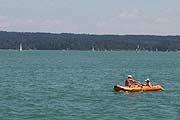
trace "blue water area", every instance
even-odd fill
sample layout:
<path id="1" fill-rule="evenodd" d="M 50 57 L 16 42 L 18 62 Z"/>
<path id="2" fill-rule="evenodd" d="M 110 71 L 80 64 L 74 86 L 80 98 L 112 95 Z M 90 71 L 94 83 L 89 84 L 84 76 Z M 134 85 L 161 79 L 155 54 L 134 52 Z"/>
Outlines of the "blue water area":
<path id="1" fill-rule="evenodd" d="M 116 51 L 36 51 L 22 51 L 22 52 L 10 50 L 0 50 L 0 57 L 0 119 L 3 120 L 109 120 L 113 119 L 132 120 L 140 119 L 157 120 L 180 120 L 180 86 L 180 53 L 176 52 L 152 52 Z M 113 90 L 113 86 L 117 84 L 124 85 L 124 81 L 129 73 L 137 80 L 143 83 L 145 79 L 150 78 L 153 85 L 159 84 L 165 87 L 165 91 L 151 92 L 126 93 L 122 92 L 118 93 Z"/>

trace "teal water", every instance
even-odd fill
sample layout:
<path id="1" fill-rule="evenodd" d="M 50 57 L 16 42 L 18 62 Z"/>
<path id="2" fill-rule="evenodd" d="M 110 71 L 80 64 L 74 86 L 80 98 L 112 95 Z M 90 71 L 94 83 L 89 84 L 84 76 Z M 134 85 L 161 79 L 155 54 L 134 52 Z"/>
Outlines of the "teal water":
<path id="1" fill-rule="evenodd" d="M 21 52 L 17 51 L 0 50 L 0 57 L 0 119 L 3 120 L 109 120 L 113 119 L 132 120 L 140 119 L 157 120 L 178 120 L 180 117 L 179 113 L 180 111 L 180 66 L 180 53 L 176 52 L 138 52 L 138 53 L 130 51 L 129 52 L 123 51 L 102 52 L 74 51 L 25 51 Z M 143 82 L 147 78 L 151 79 L 152 84 L 159 84 L 165 87 L 166 91 L 133 93 L 118 93 L 113 90 L 113 86 L 118 83 L 123 84 L 128 74 L 132 74 L 136 80 Z"/>

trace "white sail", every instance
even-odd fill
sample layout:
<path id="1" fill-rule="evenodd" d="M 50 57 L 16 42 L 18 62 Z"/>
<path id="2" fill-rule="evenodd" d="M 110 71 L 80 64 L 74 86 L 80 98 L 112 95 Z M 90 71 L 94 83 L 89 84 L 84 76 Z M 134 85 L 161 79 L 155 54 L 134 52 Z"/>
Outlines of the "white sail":
<path id="1" fill-rule="evenodd" d="M 20 44 L 19 52 L 20 51 L 22 51 L 22 44 Z"/>
<path id="2" fill-rule="evenodd" d="M 140 50 L 140 46 L 138 45 L 137 44 L 136 51 L 139 51 Z"/>
<path id="3" fill-rule="evenodd" d="M 95 51 L 94 47 L 92 47 L 92 51 Z"/>

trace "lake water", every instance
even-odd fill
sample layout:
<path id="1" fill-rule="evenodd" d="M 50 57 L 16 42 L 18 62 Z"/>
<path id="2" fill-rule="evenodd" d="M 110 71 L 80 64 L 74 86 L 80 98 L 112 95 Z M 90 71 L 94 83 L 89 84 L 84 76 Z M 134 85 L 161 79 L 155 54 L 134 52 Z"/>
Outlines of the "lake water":
<path id="1" fill-rule="evenodd" d="M 22 52 L 10 50 L 0 50 L 0 57 L 0 119 L 3 120 L 115 120 L 113 119 L 122 120 L 134 120 L 138 119 L 159 120 L 180 120 L 180 53 L 176 52 L 144 52 L 122 51 L 106 51 L 102 52 L 94 51 L 96 52 L 86 51 L 22 51 Z M 145 79 L 150 78 L 152 83 L 161 85 L 165 87 L 166 91 L 133 93 L 118 93 L 113 90 L 113 86 L 118 83 L 124 86 L 124 81 L 127 77 L 128 74 L 132 74 L 135 79 L 143 83 Z"/>

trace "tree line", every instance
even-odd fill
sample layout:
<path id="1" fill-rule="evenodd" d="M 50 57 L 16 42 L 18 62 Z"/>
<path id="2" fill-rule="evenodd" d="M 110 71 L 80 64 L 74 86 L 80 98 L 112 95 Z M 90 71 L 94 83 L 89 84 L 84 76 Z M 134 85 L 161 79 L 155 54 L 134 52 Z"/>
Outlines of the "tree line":
<path id="1" fill-rule="evenodd" d="M 99 50 L 144 50 L 157 51 L 155 50 L 162 51 L 175 51 L 180 50 L 180 36 L 168 36 L 146 35 L 103 35 L 83 34 L 61 33 L 60 34 L 50 33 L 42 33 L 20 32 L 12 32 L 0 31 L 0 49 L 19 49 L 19 45 L 21 44 L 23 45 L 23 49 L 44 50 L 92 50 L 90 49 Z"/>

